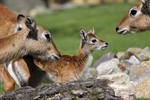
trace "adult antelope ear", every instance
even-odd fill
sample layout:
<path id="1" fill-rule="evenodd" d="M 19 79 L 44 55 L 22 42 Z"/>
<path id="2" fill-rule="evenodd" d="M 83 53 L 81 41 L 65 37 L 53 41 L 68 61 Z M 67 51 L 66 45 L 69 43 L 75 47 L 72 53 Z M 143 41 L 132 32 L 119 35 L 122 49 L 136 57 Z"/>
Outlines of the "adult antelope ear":
<path id="1" fill-rule="evenodd" d="M 24 18 L 25 20 L 25 16 L 21 14 L 17 15 L 17 22 L 20 23 Z"/>
<path id="2" fill-rule="evenodd" d="M 25 25 L 28 26 L 26 27 L 30 29 L 30 31 L 27 37 L 28 38 L 35 39 L 33 40 L 38 40 L 38 36 L 37 32 L 39 32 L 37 30 L 36 23 L 34 19 L 32 17 L 28 16 L 27 18 L 26 16 Z"/>
<path id="3" fill-rule="evenodd" d="M 86 38 L 87 34 L 84 29 L 81 29 L 80 31 L 80 35 L 83 41 L 86 41 L 87 40 L 87 36 Z"/>
<path id="4" fill-rule="evenodd" d="M 36 23 L 34 19 L 32 17 L 28 16 L 26 19 L 25 24 L 28 28 L 32 30 L 36 30 Z"/>
<path id="5" fill-rule="evenodd" d="M 95 34 L 95 30 L 92 26 L 92 29 L 87 33 L 90 33 Z"/>
<path id="6" fill-rule="evenodd" d="M 20 31 L 23 27 L 24 23 L 26 17 L 22 14 L 18 14 L 20 15 L 17 15 L 17 23 L 18 25 L 16 29 L 16 32 Z"/>

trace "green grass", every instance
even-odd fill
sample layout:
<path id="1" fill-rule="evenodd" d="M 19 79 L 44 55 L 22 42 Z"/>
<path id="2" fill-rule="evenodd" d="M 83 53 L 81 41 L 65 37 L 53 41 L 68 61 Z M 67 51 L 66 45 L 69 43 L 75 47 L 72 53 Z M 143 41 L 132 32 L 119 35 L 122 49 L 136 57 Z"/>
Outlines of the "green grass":
<path id="1" fill-rule="evenodd" d="M 37 23 L 42 26 L 49 30 L 52 33 L 53 39 L 58 48 L 62 55 L 63 54 L 74 54 L 77 52 L 79 45 L 80 41 L 80 37 L 79 32 L 81 28 L 83 28 L 87 31 L 93 27 L 94 27 L 97 35 L 102 39 L 108 42 L 109 43 L 109 47 L 107 50 L 103 51 L 97 51 L 93 53 L 94 55 L 94 61 L 99 58 L 104 54 L 108 52 L 113 52 L 115 53 L 119 51 L 124 51 L 129 48 L 132 47 L 136 47 L 143 48 L 147 46 L 150 46 L 150 36 L 149 32 L 145 32 L 137 34 L 129 35 L 124 35 L 126 36 L 119 35 L 115 32 L 115 28 L 116 26 L 122 18 L 125 12 L 130 8 L 132 4 L 126 3 L 128 4 L 120 3 L 116 3 L 114 4 L 108 4 L 100 5 L 93 7 L 80 7 L 68 10 L 63 10 L 51 13 L 52 14 L 46 14 L 38 16 L 36 18 Z M 0 84 L 0 88 L 2 87 Z"/>
<path id="2" fill-rule="evenodd" d="M 130 8 L 132 4 L 131 4 L 118 3 L 114 4 L 101 5 L 93 7 L 81 7 L 69 10 L 59 11 L 49 14 L 38 16 L 36 18 L 38 24 L 46 28 L 51 32 L 55 42 L 58 48 L 62 54 L 75 54 L 79 46 L 80 39 L 79 32 L 81 28 L 88 30 L 92 28 L 90 27 L 94 27 L 98 36 L 109 43 L 109 47 L 107 50 L 103 51 L 98 51 L 94 53 L 94 58 L 97 59 L 103 54 L 107 52 L 113 52 L 124 51 L 128 48 L 133 47 L 139 47 L 143 48 L 147 46 L 150 46 L 150 35 L 148 32 L 123 36 L 124 35 L 119 35 L 115 32 L 115 28 L 116 26 L 119 22 L 126 11 Z"/>

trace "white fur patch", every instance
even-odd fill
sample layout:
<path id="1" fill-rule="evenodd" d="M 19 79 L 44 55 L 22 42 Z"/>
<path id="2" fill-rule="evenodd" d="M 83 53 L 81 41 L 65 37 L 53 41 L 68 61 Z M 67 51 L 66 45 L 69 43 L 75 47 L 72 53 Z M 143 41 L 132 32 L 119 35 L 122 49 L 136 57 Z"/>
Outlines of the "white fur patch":
<path id="1" fill-rule="evenodd" d="M 52 60 L 56 60 L 57 57 L 58 59 L 61 58 L 54 53 L 52 53 L 46 56 L 46 57 L 42 55 L 36 56 L 39 58 L 43 60 L 48 60 L 46 59 Z"/>
<path id="2" fill-rule="evenodd" d="M 47 75 L 50 80 L 51 81 L 56 82 L 56 78 L 57 79 L 55 75 L 51 75 L 53 74 L 47 72 Z"/>
<path id="3" fill-rule="evenodd" d="M 13 67 L 12 69 L 13 65 L 12 67 L 12 61 L 8 64 L 7 69 L 8 67 L 8 72 L 9 72 L 11 76 L 20 87 L 20 83 L 15 73 L 14 72 Z"/>
<path id="4" fill-rule="evenodd" d="M 14 30 L 15 33 L 18 32 L 18 28 L 21 28 L 21 30 L 23 26 L 21 24 L 17 24 L 15 31 Z"/>
<path id="5" fill-rule="evenodd" d="M 145 3 L 147 1 L 145 0 L 141 0 L 141 2 Z"/>
<path id="6" fill-rule="evenodd" d="M 129 27 L 128 27 L 121 29 L 116 32 L 123 34 L 127 34 L 126 33 L 130 32 L 130 31 Z M 121 32 L 122 32 L 123 33 L 121 33 Z"/>
<path id="7" fill-rule="evenodd" d="M 18 79 L 19 83 L 18 85 L 21 87 L 21 82 L 26 82 L 27 83 L 29 78 L 27 76 L 25 72 L 23 72 L 25 71 L 21 69 L 17 62 L 15 62 L 15 64 L 16 76 L 19 80 Z"/>

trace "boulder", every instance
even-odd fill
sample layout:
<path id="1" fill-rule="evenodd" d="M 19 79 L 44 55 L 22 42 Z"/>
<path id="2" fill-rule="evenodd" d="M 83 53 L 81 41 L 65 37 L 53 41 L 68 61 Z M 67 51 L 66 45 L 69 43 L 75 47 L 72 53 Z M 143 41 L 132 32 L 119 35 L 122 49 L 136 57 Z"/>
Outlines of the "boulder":
<path id="1" fill-rule="evenodd" d="M 150 77 L 146 78 L 143 78 L 140 83 L 136 86 L 136 97 L 141 98 L 145 98 L 150 99 Z"/>
<path id="2" fill-rule="evenodd" d="M 97 60 L 93 66 L 93 68 L 97 68 L 101 63 L 108 61 L 114 58 L 115 58 L 115 54 L 110 52 L 105 54 L 103 56 Z"/>
<path id="3" fill-rule="evenodd" d="M 136 56 L 142 61 L 149 60 L 150 60 L 150 48 L 148 47 L 145 48 L 141 51 L 139 55 Z"/>
<path id="4" fill-rule="evenodd" d="M 127 49 L 126 53 L 130 53 L 136 56 L 138 55 L 136 54 L 140 54 L 142 50 L 141 48 L 131 48 Z"/>
<path id="5" fill-rule="evenodd" d="M 147 61 L 143 62 L 138 65 L 134 65 L 130 66 L 130 74 L 129 74 L 131 82 L 132 81 L 134 81 L 139 83 L 141 80 L 142 79 L 146 77 L 150 77 L 150 61 Z"/>
<path id="6" fill-rule="evenodd" d="M 131 81 L 130 80 L 128 75 L 124 73 L 115 73 L 117 74 L 107 75 L 103 75 L 98 77 L 98 79 L 106 79 L 112 82 L 112 83 L 109 84 L 110 87 L 114 89 L 115 93 L 115 95 L 120 97 L 124 99 L 122 100 L 136 100 L 135 91 L 135 83 Z"/>
<path id="7" fill-rule="evenodd" d="M 87 68 L 84 72 L 82 76 L 81 75 L 81 79 L 96 78 L 97 76 L 97 72 L 95 68 Z"/>
<path id="8" fill-rule="evenodd" d="M 126 57 L 125 56 L 125 52 L 118 52 L 116 55 L 119 60 L 125 59 Z"/>
<path id="9" fill-rule="evenodd" d="M 30 87 L 26 87 L 20 88 L 12 92 L 5 94 L 1 96 L 0 95 L 0 100 L 121 100 L 121 98 L 116 96 L 115 95 L 115 91 L 114 93 L 113 89 L 108 86 L 108 82 L 107 80 L 93 79 L 90 79 L 86 80 L 81 80 L 70 82 L 59 84 L 54 84 L 50 86 L 44 86 L 36 88 L 37 89 Z"/>
<path id="10" fill-rule="evenodd" d="M 129 58 L 130 59 L 125 61 L 129 63 L 132 65 L 136 65 L 140 64 L 140 62 L 137 57 L 136 57 L 133 55 Z"/>
<path id="11" fill-rule="evenodd" d="M 128 59 L 133 55 L 137 57 L 139 57 L 137 56 L 141 53 L 142 49 L 140 48 L 130 48 L 128 49 L 124 52 L 119 52 L 116 54 L 118 59 L 121 61 L 121 60 L 125 60 Z"/>
<path id="12" fill-rule="evenodd" d="M 114 58 L 110 60 L 102 63 L 97 67 L 98 76 L 111 74 L 114 73 L 121 72 L 120 68 L 118 67 L 119 61 L 117 58 Z"/>

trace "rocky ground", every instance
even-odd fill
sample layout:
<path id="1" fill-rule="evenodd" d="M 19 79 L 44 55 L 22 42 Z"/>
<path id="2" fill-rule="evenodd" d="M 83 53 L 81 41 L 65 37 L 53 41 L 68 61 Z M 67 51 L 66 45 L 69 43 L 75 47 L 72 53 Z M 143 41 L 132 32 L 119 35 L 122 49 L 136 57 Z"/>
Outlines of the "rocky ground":
<path id="1" fill-rule="evenodd" d="M 0 96 L 0 100 L 61 100 L 59 99 L 66 100 L 73 100 L 71 99 L 80 100 L 135 100 L 138 98 L 145 98 L 144 100 L 150 99 L 150 48 L 148 47 L 147 47 L 143 49 L 139 48 L 130 48 L 127 50 L 123 52 L 119 52 L 116 54 L 112 53 L 108 53 L 103 56 L 98 60 L 96 62 L 93 67 L 87 69 L 81 79 L 87 79 L 89 80 L 81 80 L 67 83 L 59 84 L 54 84 L 50 86 L 45 86 L 39 87 L 35 89 L 30 87 L 26 87 L 18 89 L 16 91 L 3 95 Z"/>
<path id="2" fill-rule="evenodd" d="M 27 87 L 21 88 L 7 94 L 0 96 L 0 100 L 123 100 L 119 97 L 115 96 L 115 93 L 113 89 L 108 86 L 108 81 L 106 80 L 93 79 L 89 79 L 87 80 L 82 80 L 66 83 L 60 84 L 56 84 L 49 86 L 43 86 L 36 89 L 35 88 Z"/>
<path id="3" fill-rule="evenodd" d="M 120 96 L 124 99 L 127 100 L 135 100 L 130 98 L 145 98 L 150 99 L 150 48 L 148 47 L 147 47 L 143 49 L 139 48 L 130 48 L 124 52 L 119 52 L 116 54 L 110 53 L 106 54 L 101 58 L 98 60 L 94 66 L 95 69 L 96 67 L 98 74 L 98 79 L 107 79 L 111 81 L 112 81 L 112 83 L 108 85 L 113 88 L 115 92 L 115 95 Z M 106 61 L 101 61 L 104 60 Z"/>

